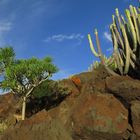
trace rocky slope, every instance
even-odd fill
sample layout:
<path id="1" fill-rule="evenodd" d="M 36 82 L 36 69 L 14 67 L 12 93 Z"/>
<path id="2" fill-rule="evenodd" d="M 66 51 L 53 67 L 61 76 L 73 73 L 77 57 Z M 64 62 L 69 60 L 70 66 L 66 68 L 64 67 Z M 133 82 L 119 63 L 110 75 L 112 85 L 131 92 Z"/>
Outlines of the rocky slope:
<path id="1" fill-rule="evenodd" d="M 119 76 L 117 77 L 111 76 L 103 69 L 105 68 L 101 68 L 96 71 L 92 72 L 87 72 L 76 75 L 68 79 L 65 79 L 59 82 L 60 85 L 68 88 L 71 94 L 66 98 L 57 106 L 49 110 L 44 109 L 40 111 L 24 121 L 16 123 L 12 123 L 11 127 L 6 130 L 0 137 L 1 140 L 65 140 L 140 140 L 140 81 L 127 76 Z M 11 103 L 11 109 L 3 105 L 4 101 L 6 106 L 7 100 L 0 96 L 0 118 L 8 117 L 4 120 L 13 115 L 8 113 L 13 111 L 12 107 L 13 103 Z M 5 95 L 6 97 L 11 95 Z M 10 100 L 13 102 L 12 98 Z"/>

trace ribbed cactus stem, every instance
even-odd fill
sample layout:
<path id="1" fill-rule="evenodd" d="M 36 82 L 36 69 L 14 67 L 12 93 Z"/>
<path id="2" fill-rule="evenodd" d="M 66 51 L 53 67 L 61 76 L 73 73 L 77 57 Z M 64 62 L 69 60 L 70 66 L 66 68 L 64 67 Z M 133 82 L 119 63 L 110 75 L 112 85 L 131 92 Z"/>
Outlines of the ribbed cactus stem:
<path id="1" fill-rule="evenodd" d="M 123 15 L 121 15 L 121 18 L 123 22 L 123 24 L 126 24 L 126 22 Z"/>
<path id="2" fill-rule="evenodd" d="M 134 46 L 133 51 L 135 52 L 137 48 L 137 45 L 136 34 L 134 26 L 132 20 L 130 13 L 128 9 L 125 10 L 127 11 L 125 11 L 128 22 L 131 32 L 133 41 L 133 48 Z"/>
<path id="3" fill-rule="evenodd" d="M 114 27 L 114 32 L 117 38 L 117 40 L 118 40 L 121 47 L 121 49 L 125 50 L 124 49 L 124 44 L 121 36 L 115 24 L 114 26 L 113 24 L 112 28 L 113 26 L 112 31 Z"/>
<path id="4" fill-rule="evenodd" d="M 113 44 L 114 48 L 114 57 L 116 61 L 118 68 L 122 76 L 123 72 L 123 69 L 121 63 L 119 59 L 118 52 L 119 54 L 118 50 L 118 46 L 117 39 L 114 33 L 115 32 L 112 32 L 113 38 L 113 42 L 114 46 Z"/>
<path id="5" fill-rule="evenodd" d="M 114 63 L 114 57 L 110 57 L 107 62 L 109 66 L 110 65 L 113 63 Z"/>
<path id="6" fill-rule="evenodd" d="M 116 8 L 115 10 L 116 12 L 116 14 L 118 21 L 120 28 L 122 24 L 121 19 L 120 17 L 118 8 Z"/>
<path id="7" fill-rule="evenodd" d="M 105 63 L 103 55 L 101 50 L 100 43 L 98 35 L 98 33 L 97 29 L 95 29 L 95 33 L 94 31 L 96 37 L 96 41 L 98 50 L 98 52 L 101 62 L 101 64 L 105 65 Z"/>
<path id="8" fill-rule="evenodd" d="M 138 16 L 138 13 L 135 7 L 133 7 L 134 12 L 136 17 Z"/>
<path id="9" fill-rule="evenodd" d="M 116 26 L 116 22 L 115 15 L 112 15 L 112 20 L 114 25 L 115 24 Z"/>
<path id="10" fill-rule="evenodd" d="M 125 61 L 124 74 L 127 74 L 129 70 L 130 62 L 130 47 L 127 36 L 125 29 L 124 25 L 123 27 L 122 25 L 122 31 L 124 39 L 125 45 L 126 58 Z"/>
<path id="11" fill-rule="evenodd" d="M 124 63 L 121 55 L 120 54 L 119 52 L 118 54 L 119 58 L 122 68 L 124 65 Z"/>
<path id="12" fill-rule="evenodd" d="M 130 64 L 134 70 L 135 67 L 135 64 L 130 58 Z"/>
<path id="13" fill-rule="evenodd" d="M 130 5 L 130 9 L 133 20 L 136 33 L 138 43 L 140 44 L 140 33 L 139 29 L 136 18 L 137 18 L 137 13 L 135 13 L 134 8 L 132 5 Z"/>
<path id="14" fill-rule="evenodd" d="M 88 34 L 88 38 L 91 50 L 93 54 L 97 57 L 99 57 L 99 55 L 95 50 L 92 40 L 90 34 Z"/>
<path id="15" fill-rule="evenodd" d="M 96 52 L 94 47 L 92 41 L 90 34 L 88 34 L 88 38 L 90 46 L 91 49 L 94 55 L 100 58 L 101 63 L 104 67 L 111 75 L 115 75 L 118 76 L 118 74 L 117 74 L 112 70 L 108 67 L 107 66 L 105 63 L 104 57 L 101 50 L 99 39 L 98 35 L 98 31 L 95 29 L 96 42 L 97 44 L 98 53 Z M 95 68 L 96 66 L 96 65 L 99 63 L 95 63 Z"/>

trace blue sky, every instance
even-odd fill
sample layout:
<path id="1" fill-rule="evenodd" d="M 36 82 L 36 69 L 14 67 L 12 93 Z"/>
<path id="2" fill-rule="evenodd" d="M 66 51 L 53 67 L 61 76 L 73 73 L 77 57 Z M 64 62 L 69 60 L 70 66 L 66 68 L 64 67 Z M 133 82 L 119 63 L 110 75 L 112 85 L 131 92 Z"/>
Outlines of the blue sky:
<path id="1" fill-rule="evenodd" d="M 124 9 L 129 7 L 130 4 L 137 6 L 138 4 L 138 0 L 74 0 L 0 0 L 0 46 L 11 45 L 15 50 L 17 58 L 29 58 L 33 56 L 40 58 L 47 56 L 53 57 L 54 62 L 60 70 L 53 78 L 56 79 L 64 78 L 68 76 L 73 74 L 82 72 L 87 71 L 88 67 L 92 62 L 96 60 L 96 57 L 94 57 L 90 50 L 87 38 L 88 33 L 93 33 L 93 29 L 96 28 L 98 29 L 101 44 L 103 51 L 106 55 L 110 55 L 109 48 L 113 46 L 110 40 L 110 35 L 108 27 L 112 21 L 111 17 L 115 10 L 115 8 L 119 8 L 120 12 L 124 15 Z"/>

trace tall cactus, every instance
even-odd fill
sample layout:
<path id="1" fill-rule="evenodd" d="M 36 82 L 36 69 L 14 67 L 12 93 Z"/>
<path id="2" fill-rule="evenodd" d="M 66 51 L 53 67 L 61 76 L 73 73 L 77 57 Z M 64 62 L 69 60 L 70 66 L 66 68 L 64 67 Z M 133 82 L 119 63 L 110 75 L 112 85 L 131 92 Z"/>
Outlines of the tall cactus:
<path id="1" fill-rule="evenodd" d="M 94 31 L 96 37 L 96 41 L 97 45 L 98 53 L 96 51 L 93 44 L 90 34 L 88 34 L 88 37 L 90 45 L 91 50 L 95 56 L 100 58 L 102 64 L 104 65 L 104 60 L 103 55 L 101 49 L 99 40 L 98 33 L 97 29 L 95 29 L 95 33 Z"/>
<path id="2" fill-rule="evenodd" d="M 139 74 L 140 76 L 140 10 L 130 5 L 128 10 L 127 8 L 125 11 L 126 18 L 121 15 L 120 14 L 118 9 L 115 10 L 116 17 L 115 15 L 112 16 L 113 22 L 110 26 L 111 35 L 113 43 L 113 53 L 111 57 L 112 57 L 115 62 L 114 63 L 116 64 L 116 68 L 118 69 L 119 74 L 123 75 L 130 74 L 130 69 Z M 88 34 L 89 44 L 90 42 L 90 47 L 92 51 L 95 56 L 100 58 L 101 62 L 101 64 L 105 65 L 106 69 L 108 69 L 109 68 L 101 51 L 97 29 L 95 32 L 97 45 L 98 51 L 98 53 L 96 52 L 92 42 L 90 34 Z"/>
<path id="3" fill-rule="evenodd" d="M 101 64 L 102 65 L 103 65 L 108 72 L 113 75 L 117 75 L 114 71 L 107 66 L 104 55 L 103 55 L 101 50 L 100 43 L 98 35 L 98 32 L 96 28 L 95 30 L 94 34 L 95 32 L 97 46 L 98 52 L 96 52 L 96 51 L 93 44 L 90 34 L 88 34 L 88 38 L 91 50 L 95 56 L 100 58 Z M 91 69 L 92 65 L 91 65 L 89 69 Z M 97 62 L 96 63 L 97 65 Z"/>
<path id="4" fill-rule="evenodd" d="M 139 18 L 139 14 L 135 7 L 134 7 L 130 5 L 129 10 L 127 9 L 125 10 L 126 20 L 121 14 L 121 17 L 117 8 L 116 10 L 116 18 L 113 14 L 113 22 L 110 26 L 110 29 L 112 37 L 114 50 L 114 53 L 118 59 L 119 58 L 121 59 L 117 61 L 118 68 L 120 72 L 120 73 L 124 75 L 129 73 L 129 70 L 130 68 L 135 69 L 136 65 L 140 59 L 140 27 Z M 122 65 L 122 59 L 124 65 Z M 123 67 L 123 72 L 122 70 Z M 117 49 L 116 47 L 117 45 Z"/>

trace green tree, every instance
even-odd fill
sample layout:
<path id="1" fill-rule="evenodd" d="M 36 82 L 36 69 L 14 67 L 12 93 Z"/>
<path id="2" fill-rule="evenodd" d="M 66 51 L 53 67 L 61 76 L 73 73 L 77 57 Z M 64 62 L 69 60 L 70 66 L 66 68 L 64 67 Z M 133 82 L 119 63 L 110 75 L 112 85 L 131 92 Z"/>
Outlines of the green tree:
<path id="1" fill-rule="evenodd" d="M 5 68 L 13 63 L 14 63 L 15 58 L 15 54 L 13 48 L 9 46 L 7 46 L 3 48 L 0 48 L 0 74 L 2 74 L 5 70 Z"/>
<path id="2" fill-rule="evenodd" d="M 9 46 L 7 46 L 3 48 L 0 48 L 0 76 L 2 80 L 5 72 L 5 69 L 6 67 L 12 65 L 10 64 L 14 63 L 15 58 L 15 54 L 13 48 Z M 2 83 L 0 80 L 0 86 L 1 88 L 1 83 Z"/>
<path id="3" fill-rule="evenodd" d="M 7 90 L 7 89 L 12 91 L 14 94 L 18 94 L 21 97 L 22 101 L 22 120 L 26 119 L 25 118 L 26 104 L 27 98 L 31 95 L 33 90 L 37 87 L 43 82 L 50 78 L 52 75 L 54 73 L 58 71 L 57 67 L 52 63 L 52 59 L 49 57 L 45 57 L 47 58 L 41 59 L 33 58 L 25 60 L 17 60 L 11 65 L 6 65 L 5 70 L 5 74 L 4 79 L 2 82 L 2 88 Z M 8 63 L 10 61 L 9 59 Z"/>

